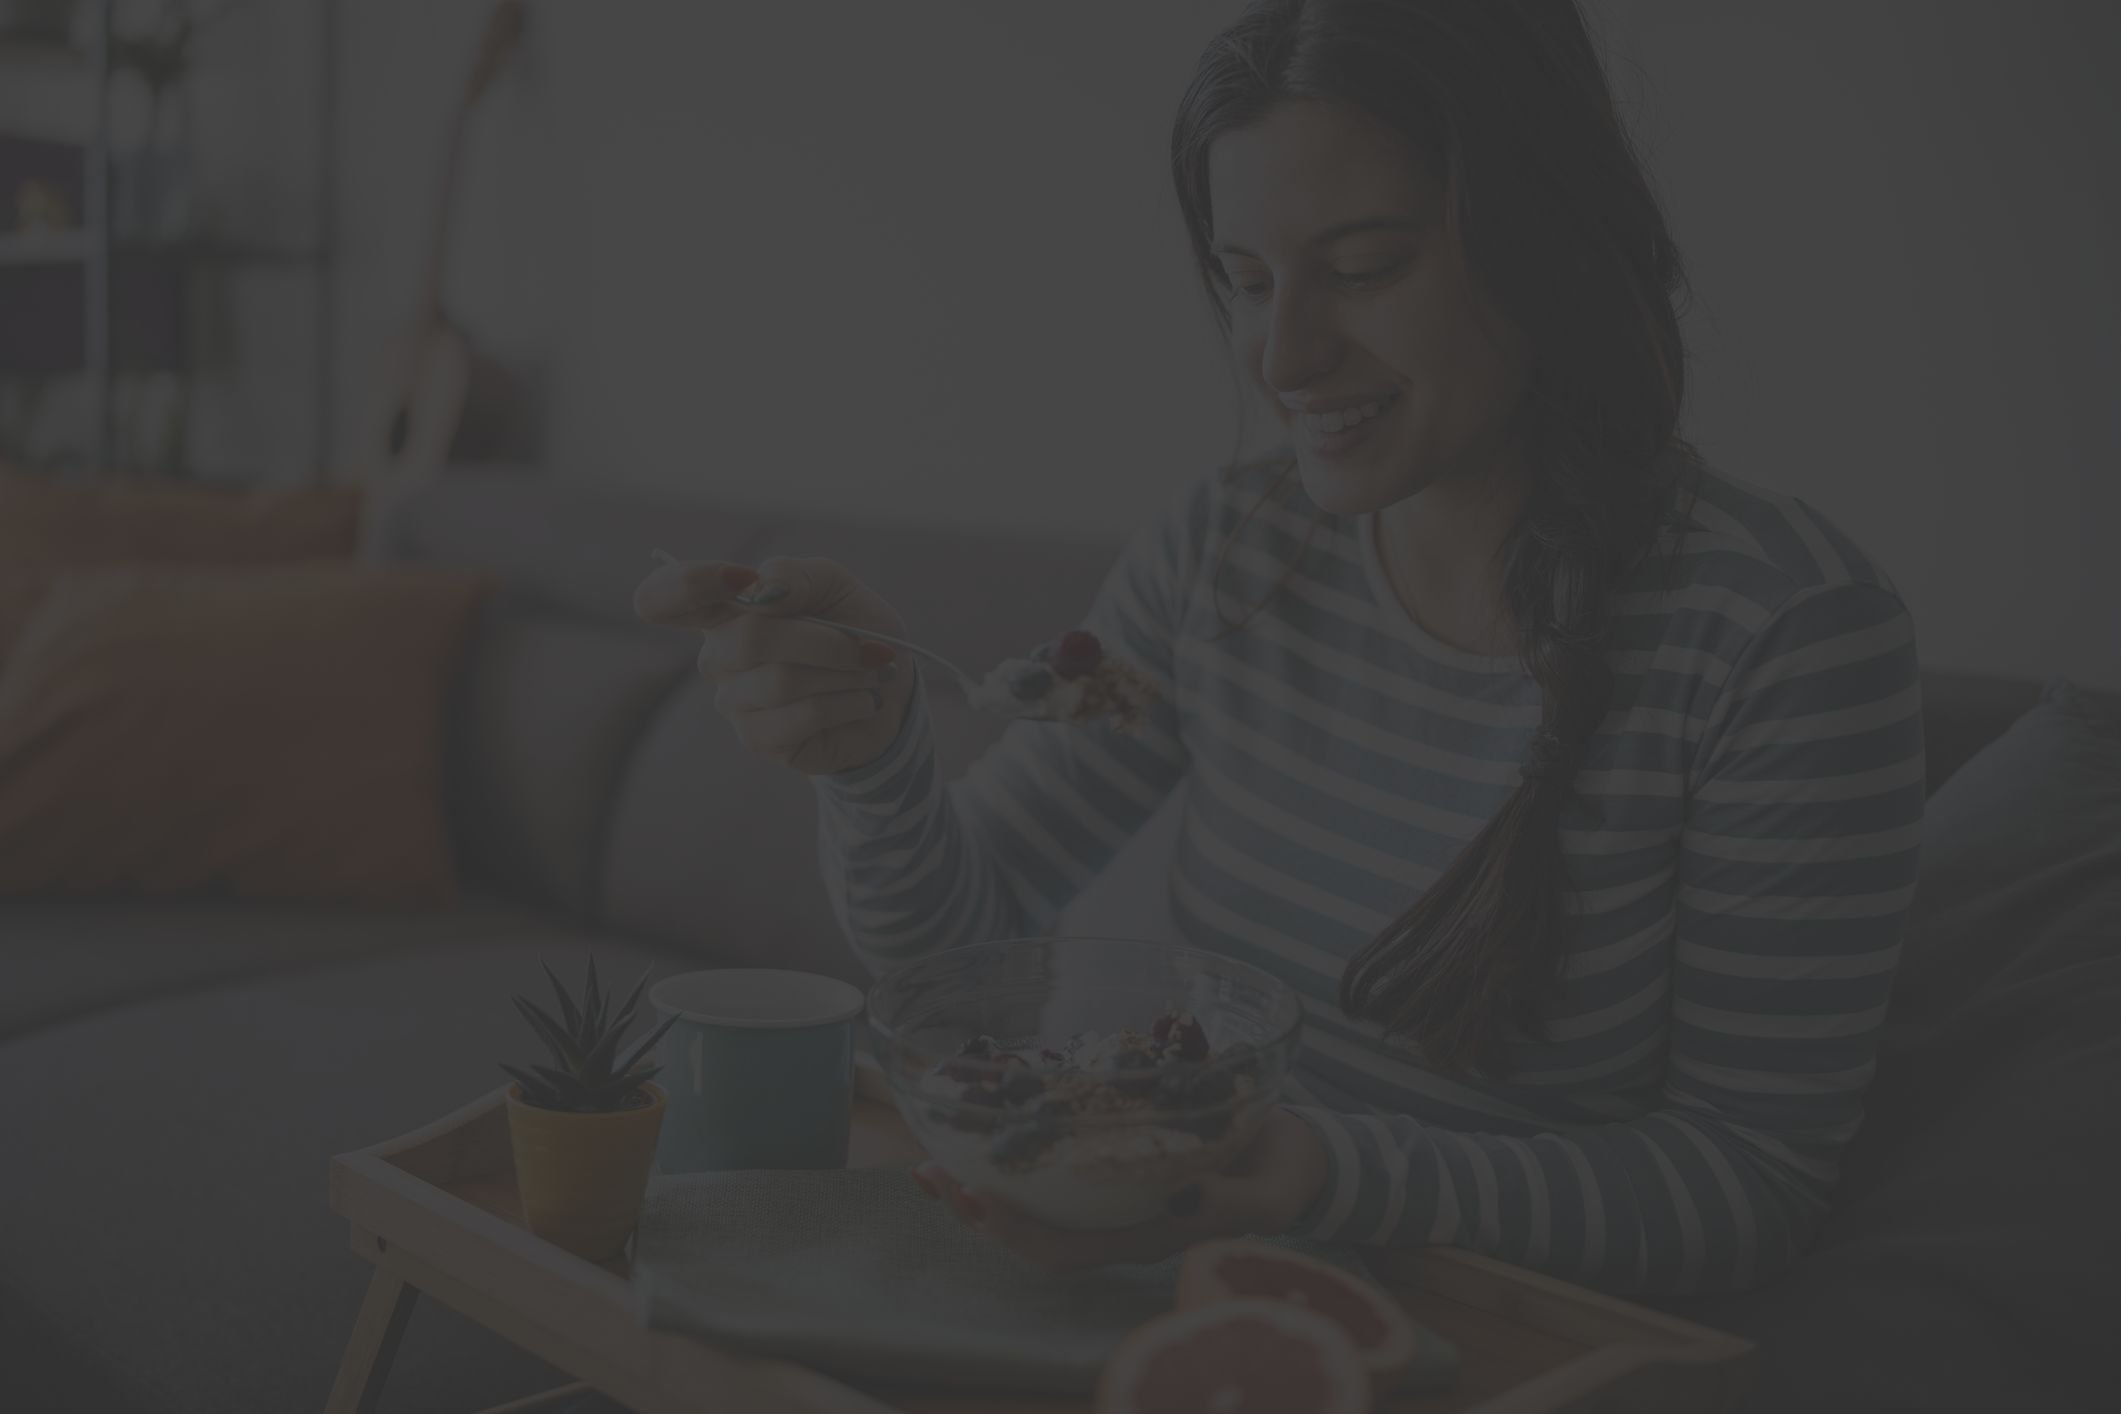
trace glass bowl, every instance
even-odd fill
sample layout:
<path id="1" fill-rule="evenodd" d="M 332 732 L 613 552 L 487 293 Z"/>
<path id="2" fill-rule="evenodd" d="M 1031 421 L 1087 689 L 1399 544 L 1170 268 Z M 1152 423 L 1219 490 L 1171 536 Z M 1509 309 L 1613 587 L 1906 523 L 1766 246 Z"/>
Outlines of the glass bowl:
<path id="1" fill-rule="evenodd" d="M 876 1055 L 899 1111 L 929 1153 L 962 1185 L 996 1196 L 1057 1227 L 1083 1229 L 1125 1226 L 1159 1216 L 1172 1192 L 1225 1165 L 1252 1140 L 1279 1093 L 1297 1047 L 1303 1011 L 1292 988 L 1260 968 L 1198 950 L 1127 939 L 1040 937 L 991 942 L 944 950 L 887 972 L 873 984 L 866 1013 Z"/>

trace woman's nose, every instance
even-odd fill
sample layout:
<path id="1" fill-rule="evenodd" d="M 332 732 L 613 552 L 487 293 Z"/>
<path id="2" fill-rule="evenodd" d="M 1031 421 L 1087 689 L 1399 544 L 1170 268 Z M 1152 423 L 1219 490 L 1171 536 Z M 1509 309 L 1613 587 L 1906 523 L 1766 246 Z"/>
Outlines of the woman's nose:
<path id="1" fill-rule="evenodd" d="M 1315 385 L 1338 360 L 1341 339 L 1324 301 L 1313 299 L 1299 289 L 1276 293 L 1270 310 L 1261 358 L 1261 377 L 1276 393 L 1288 393 Z"/>

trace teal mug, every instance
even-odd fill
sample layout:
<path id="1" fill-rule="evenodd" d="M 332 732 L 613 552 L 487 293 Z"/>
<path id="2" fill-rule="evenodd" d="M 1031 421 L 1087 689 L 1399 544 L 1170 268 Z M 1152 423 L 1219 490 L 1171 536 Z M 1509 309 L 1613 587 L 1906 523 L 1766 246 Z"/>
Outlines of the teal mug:
<path id="1" fill-rule="evenodd" d="M 649 999 L 660 1017 L 678 1017 L 658 1043 L 659 1082 L 668 1096 L 657 1152 L 658 1167 L 665 1174 L 744 1169 L 805 1169 L 845 1167 L 852 1105 L 855 1026 L 865 1004 L 864 992 L 838 979 L 798 971 L 734 968 L 698 971 L 667 977 L 652 986 Z"/>

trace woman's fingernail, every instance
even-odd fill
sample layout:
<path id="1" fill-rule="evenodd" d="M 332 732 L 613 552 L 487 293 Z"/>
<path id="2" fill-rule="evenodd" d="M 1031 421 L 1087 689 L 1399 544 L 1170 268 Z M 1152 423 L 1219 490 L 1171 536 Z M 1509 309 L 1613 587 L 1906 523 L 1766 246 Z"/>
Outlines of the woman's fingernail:
<path id="1" fill-rule="evenodd" d="M 892 663 L 897 655 L 891 645 L 866 640 L 858 649 L 858 661 L 863 667 L 878 668 Z"/>
<path id="2" fill-rule="evenodd" d="M 761 579 L 736 597 L 736 602 L 750 606 L 765 606 L 781 601 L 789 596 L 790 590 L 784 585 Z"/>
<path id="3" fill-rule="evenodd" d="M 880 689 L 870 688 L 868 692 L 872 705 L 872 711 L 881 711 L 884 703 L 883 694 Z"/>
<path id="4" fill-rule="evenodd" d="M 1167 1210 L 1174 1217 L 1190 1217 L 1200 1209 L 1203 1196 L 1200 1186 L 1195 1184 L 1180 1189 L 1172 1194 L 1167 1201 Z"/>

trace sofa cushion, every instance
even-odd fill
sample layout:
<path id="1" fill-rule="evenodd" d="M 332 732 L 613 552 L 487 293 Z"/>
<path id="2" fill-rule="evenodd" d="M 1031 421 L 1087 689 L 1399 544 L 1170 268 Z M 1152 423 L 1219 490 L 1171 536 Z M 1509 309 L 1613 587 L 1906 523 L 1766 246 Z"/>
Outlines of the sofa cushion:
<path id="1" fill-rule="evenodd" d="M 144 563 L 253 564 L 349 556 L 355 551 L 362 495 L 353 488 L 319 486 L 247 489 L 118 478 L 63 480 L 0 465 L 0 661 L 58 575 L 69 570 Z"/>
<path id="2" fill-rule="evenodd" d="M 661 976 L 691 964 L 589 934 L 524 922 L 506 934 L 444 942 L 142 1002 L 11 1041 L 0 1075 L 0 1134 L 35 1137 L 0 1165 L 0 1351 L 0 1403 L 13 1410 L 173 1414 L 322 1409 L 371 1270 L 348 1249 L 348 1224 L 327 1209 L 330 1157 L 411 1131 L 506 1083 L 496 1063 L 538 1057 L 541 1047 L 510 1004 L 511 993 L 543 994 L 540 957 L 577 976 L 582 950 L 593 943 L 602 973 L 629 986 L 644 967 Z M 567 1380 L 426 1298 L 416 1305 L 380 1410 L 484 1408 Z"/>
<path id="3" fill-rule="evenodd" d="M 251 980 L 304 974 L 363 956 L 423 952 L 453 944 L 548 931 L 550 924 L 519 905 L 488 897 L 470 897 L 452 909 L 385 913 L 247 902 L 11 902 L 0 905 L 0 966 L 9 983 L 0 987 L 0 1042 L 96 1012 Z"/>
<path id="4" fill-rule="evenodd" d="M 1990 1025 L 2001 1002 L 2036 1010 L 2061 997 L 2046 980 L 2079 963 L 2101 966 L 2121 960 L 2121 931 L 2113 909 L 2121 905 L 2121 705 L 2058 679 L 2042 689 L 2036 706 L 1963 766 L 1927 805 L 1923 878 L 1896 986 L 1896 1051 L 1921 1056 L 1923 1063 L 1961 1067 L 1964 1059 L 1951 1054 L 1962 1041 L 1993 1039 L 1969 1028 Z"/>
<path id="5" fill-rule="evenodd" d="M 476 577 L 436 570 L 314 562 L 266 569 L 150 567 L 78 573 L 55 584 L 0 671 L 0 892 L 17 895 L 202 894 L 376 906 L 425 905 L 448 899 L 457 887 L 441 792 L 444 702 L 464 630 L 485 587 Z"/>
<path id="6" fill-rule="evenodd" d="M 608 816 L 624 770 L 654 710 L 692 669 L 692 645 L 682 636 L 613 625 L 509 604 L 489 605 L 470 638 L 452 695 L 447 738 L 449 812 L 463 870 L 522 899 L 552 905 L 578 918 L 593 916 Z"/>
<path id="7" fill-rule="evenodd" d="M 1927 786 L 1933 794 L 1962 766 L 2035 704 L 2042 693 L 2039 682 L 1977 674 L 1924 671 L 1921 684 Z"/>
<path id="8" fill-rule="evenodd" d="M 1831 1214 L 1812 1252 L 1786 1280 L 1702 1314 L 1735 1326 L 1764 1343 L 1759 1407 L 1810 1411 L 2110 1408 L 2105 1358 L 2114 1271 L 2121 1270 L 2121 1118 L 2113 1097 L 2121 1091 L 2121 720 L 2091 695 L 2057 682 L 2004 735 L 1961 768 L 1931 802 L 1925 826 L 1924 866 L 1876 1081 Z"/>
<path id="9" fill-rule="evenodd" d="M 852 955 L 825 899 L 818 866 L 815 801 L 808 781 L 790 770 L 747 753 L 712 704 L 712 688 L 696 681 L 667 699 L 631 761 L 614 808 L 602 868 L 603 919 L 619 931 L 687 949 L 719 965 L 794 967 L 860 982 L 866 975 Z"/>

